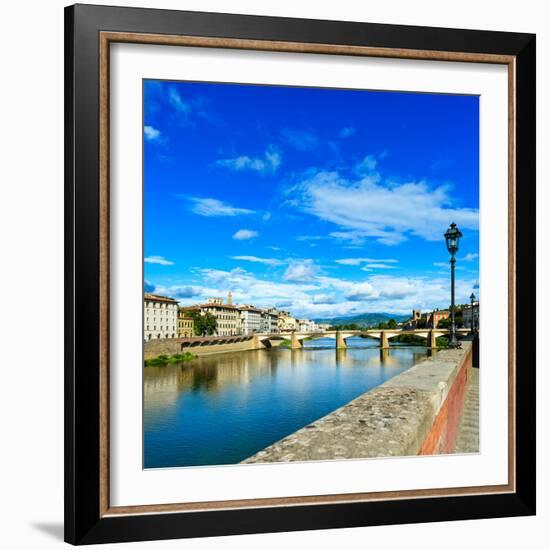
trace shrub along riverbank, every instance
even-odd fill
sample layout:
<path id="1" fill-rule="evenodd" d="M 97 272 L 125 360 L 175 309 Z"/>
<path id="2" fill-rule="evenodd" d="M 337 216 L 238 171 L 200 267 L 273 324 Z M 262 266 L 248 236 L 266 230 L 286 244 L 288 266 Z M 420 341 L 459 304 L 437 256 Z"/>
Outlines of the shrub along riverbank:
<path id="1" fill-rule="evenodd" d="M 170 356 L 164 355 L 160 355 L 157 357 L 145 360 L 144 363 L 145 367 L 152 366 L 166 366 L 167 364 L 171 364 L 190 361 L 197 357 L 197 356 L 189 352 L 181 354 L 177 354 Z"/>

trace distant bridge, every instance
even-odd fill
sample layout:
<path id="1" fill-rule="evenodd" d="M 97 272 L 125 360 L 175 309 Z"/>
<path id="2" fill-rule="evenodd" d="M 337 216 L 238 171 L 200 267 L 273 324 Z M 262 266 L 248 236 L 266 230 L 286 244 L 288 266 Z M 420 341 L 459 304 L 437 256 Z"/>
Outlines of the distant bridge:
<path id="1" fill-rule="evenodd" d="M 335 338 L 336 348 L 339 349 L 347 347 L 346 340 L 351 337 L 356 336 L 361 336 L 380 340 L 380 349 L 385 349 L 389 348 L 389 343 L 391 339 L 402 334 L 409 334 L 425 338 L 427 347 L 433 348 L 437 347 L 436 339 L 441 336 L 450 334 L 450 329 L 366 329 L 364 330 L 334 330 L 322 332 L 307 332 L 285 331 L 280 333 L 266 334 L 253 334 L 265 347 L 270 347 L 272 341 L 287 339 L 291 341 L 291 348 L 296 349 L 301 348 L 305 339 Z M 470 329 L 464 328 L 462 329 L 456 329 L 457 335 L 469 335 Z"/>
<path id="2" fill-rule="evenodd" d="M 316 340 L 323 338 L 334 338 L 336 349 L 343 349 L 347 347 L 346 340 L 354 336 L 361 336 L 375 339 L 380 341 L 380 350 L 389 349 L 391 339 L 402 334 L 412 334 L 426 339 L 426 348 L 437 348 L 437 337 L 449 334 L 449 329 L 428 329 L 410 330 L 396 329 L 332 330 L 324 332 L 309 332 L 287 331 L 272 333 L 257 333 L 244 335 L 224 336 L 195 336 L 191 338 L 175 338 L 159 340 L 150 340 L 144 344 L 145 359 L 164 354 L 170 355 L 187 351 L 199 355 L 205 355 L 233 351 L 245 351 L 276 347 L 280 345 L 285 340 L 290 340 L 290 348 L 295 349 L 301 349 L 305 339 Z M 457 329 L 457 335 L 466 335 L 471 332 L 468 328 Z"/>
<path id="3" fill-rule="evenodd" d="M 195 337 L 187 338 L 163 339 L 150 340 L 144 343 L 144 355 L 145 359 L 156 357 L 162 354 L 170 355 L 189 351 L 194 354 L 203 355 L 226 352 L 233 352 L 255 350 L 279 346 L 284 340 L 290 340 L 292 349 L 301 349 L 305 339 L 313 339 L 330 338 L 334 339 L 336 349 L 343 349 L 347 347 L 346 340 L 351 337 L 358 336 L 368 337 L 379 340 L 381 350 L 389 349 L 391 339 L 402 334 L 410 334 L 426 339 L 426 347 L 431 348 L 437 348 L 437 337 L 449 334 L 449 329 L 418 329 L 414 330 L 392 329 L 367 329 L 363 330 L 334 330 L 322 332 L 312 332 L 284 331 L 280 333 L 255 333 L 247 335 Z M 470 334 L 470 329 L 457 329 L 457 336 Z"/>

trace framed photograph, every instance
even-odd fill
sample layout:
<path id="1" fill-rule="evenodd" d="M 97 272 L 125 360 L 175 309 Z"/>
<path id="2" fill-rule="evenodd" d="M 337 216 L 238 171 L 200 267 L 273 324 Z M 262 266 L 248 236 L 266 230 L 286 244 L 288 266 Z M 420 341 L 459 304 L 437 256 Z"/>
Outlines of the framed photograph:
<path id="1" fill-rule="evenodd" d="M 535 299 L 535 35 L 526 34 L 83 5 L 65 11 L 66 188 L 65 541 L 82 544 L 528 515 L 535 514 L 535 353 L 531 309 Z"/>

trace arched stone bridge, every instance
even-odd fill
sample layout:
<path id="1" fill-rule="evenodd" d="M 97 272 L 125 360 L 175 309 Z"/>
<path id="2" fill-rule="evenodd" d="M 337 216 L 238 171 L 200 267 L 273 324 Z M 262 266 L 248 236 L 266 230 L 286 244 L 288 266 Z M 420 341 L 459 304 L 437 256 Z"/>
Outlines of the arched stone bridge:
<path id="1" fill-rule="evenodd" d="M 295 349 L 301 348 L 305 339 L 335 338 L 336 349 L 346 348 L 346 339 L 355 336 L 364 336 L 380 340 L 380 348 L 385 349 L 389 348 L 389 341 L 396 336 L 403 334 L 409 334 L 425 338 L 427 347 L 433 348 L 437 347 L 436 341 L 437 337 L 449 334 L 449 329 L 413 329 L 409 330 L 399 329 L 367 329 L 365 330 L 337 330 L 322 332 L 300 332 L 292 331 L 270 334 L 255 334 L 254 337 L 266 347 L 270 347 L 272 341 L 274 342 L 286 339 L 291 341 L 291 348 Z M 465 328 L 461 329 L 457 329 L 457 336 L 470 334 L 470 329 Z"/>

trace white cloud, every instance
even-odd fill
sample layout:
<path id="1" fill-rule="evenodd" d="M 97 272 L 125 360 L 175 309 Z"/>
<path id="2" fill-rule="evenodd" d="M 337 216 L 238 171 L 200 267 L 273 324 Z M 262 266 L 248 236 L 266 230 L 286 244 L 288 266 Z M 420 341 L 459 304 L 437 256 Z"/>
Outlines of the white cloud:
<path id="1" fill-rule="evenodd" d="M 369 300 L 377 296 L 377 292 L 371 284 L 367 282 L 361 283 L 355 283 L 352 288 L 344 297 L 349 301 L 355 302 Z"/>
<path id="2" fill-rule="evenodd" d="M 433 262 L 433 264 L 434 266 L 448 270 L 450 270 L 450 262 Z M 460 271 L 461 270 L 465 270 L 465 267 L 459 265 L 455 265 L 455 269 Z"/>
<path id="3" fill-rule="evenodd" d="M 262 157 L 252 157 L 244 155 L 232 158 L 222 159 L 216 161 L 216 165 L 227 168 L 233 171 L 251 170 L 263 174 L 272 174 L 276 172 L 282 162 L 282 158 L 280 153 L 274 146 L 270 145 L 267 148 Z"/>
<path id="4" fill-rule="evenodd" d="M 155 141 L 159 141 L 161 136 L 161 132 L 157 129 L 151 126 L 144 126 L 144 135 L 146 140 L 151 142 Z"/>
<path id="5" fill-rule="evenodd" d="M 464 261 L 472 261 L 479 258 L 479 254 L 477 253 L 468 253 L 463 257 Z"/>
<path id="6" fill-rule="evenodd" d="M 346 138 L 352 136 L 354 133 L 355 135 L 356 129 L 353 127 L 345 127 L 340 130 L 339 135 L 342 138 Z"/>
<path id="7" fill-rule="evenodd" d="M 355 179 L 349 179 L 334 171 L 319 171 L 305 179 L 291 190 L 296 196 L 299 208 L 323 220 L 335 224 L 339 229 L 330 233 L 333 238 L 345 240 L 354 245 L 361 245 L 366 238 L 372 238 L 381 243 L 394 246 L 412 235 L 431 241 L 441 240 L 445 230 L 452 221 L 456 222 L 461 229 L 478 229 L 479 213 L 477 209 L 469 208 L 461 208 L 454 205 L 447 186 L 431 187 L 424 181 L 402 183 L 398 184 L 383 180 L 377 169 L 377 163 L 374 157 L 368 156 L 355 166 L 355 171 L 359 176 Z"/>
<path id="8" fill-rule="evenodd" d="M 242 261 L 246 261 L 255 263 L 259 263 L 272 266 L 282 265 L 285 263 L 279 259 L 271 258 L 265 258 L 254 256 L 250 256 L 244 255 L 242 256 L 231 256 L 231 259 Z"/>
<path id="9" fill-rule="evenodd" d="M 368 271 L 372 270 L 373 269 L 396 269 L 396 266 L 382 263 L 369 263 L 361 269 Z"/>
<path id="10" fill-rule="evenodd" d="M 144 258 L 144 262 L 146 263 L 157 264 L 166 266 L 170 265 L 174 265 L 174 262 L 168 260 L 161 256 L 149 256 Z"/>
<path id="11" fill-rule="evenodd" d="M 312 297 L 312 303 L 317 305 L 318 304 L 335 304 L 338 302 L 338 298 L 336 296 L 328 294 L 314 294 Z"/>
<path id="12" fill-rule="evenodd" d="M 233 216 L 249 214 L 253 214 L 255 211 L 247 209 L 235 207 L 216 199 L 210 198 L 188 197 L 184 197 L 192 203 L 191 210 L 195 213 L 204 216 Z"/>
<path id="13" fill-rule="evenodd" d="M 233 234 L 232 238 L 236 240 L 246 240 L 251 239 L 258 236 L 258 232 L 253 230 L 245 229 L 241 229 L 239 230 Z"/>
<path id="14" fill-rule="evenodd" d="M 362 175 L 367 175 L 374 176 L 375 180 L 379 180 L 379 175 L 376 170 L 377 166 L 377 162 L 376 158 L 372 155 L 367 155 L 359 162 L 354 166 L 354 170 L 357 174 Z"/>
<path id="15" fill-rule="evenodd" d="M 376 264 L 385 263 L 383 264 L 392 263 L 398 263 L 398 260 L 394 259 L 381 259 L 365 258 L 361 257 L 359 258 L 347 258 L 334 260 L 337 264 L 343 265 L 358 266 L 364 263 L 371 263 Z"/>
<path id="16" fill-rule="evenodd" d="M 311 132 L 305 130 L 285 128 L 281 132 L 282 138 L 290 146 L 300 151 L 310 151 L 316 149 L 319 144 L 319 140 L 317 136 Z"/>
<path id="17" fill-rule="evenodd" d="M 181 96 L 175 88 L 170 88 L 168 95 L 168 100 L 170 105 L 177 111 L 181 114 L 186 115 L 190 114 L 191 110 L 191 106 L 190 102 L 184 101 Z"/>
<path id="18" fill-rule="evenodd" d="M 296 261 L 292 261 L 288 267 L 283 277 L 285 281 L 304 282 L 310 282 L 320 269 L 315 265 L 311 259 Z"/>
<path id="19" fill-rule="evenodd" d="M 301 235 L 296 237 L 296 240 L 301 241 L 312 241 L 321 240 L 325 238 L 325 237 L 317 235 Z"/>
<path id="20" fill-rule="evenodd" d="M 362 281 L 353 281 L 324 276 L 317 271 L 301 281 L 275 281 L 259 278 L 241 268 L 236 268 L 230 271 L 205 268 L 196 271 L 202 285 L 184 282 L 167 287 L 156 286 L 155 292 L 181 299 L 185 304 L 196 303 L 200 297 L 225 295 L 231 289 L 236 303 L 251 303 L 261 307 L 270 307 L 274 305 L 288 309 L 297 317 L 320 318 L 370 312 L 387 312 L 401 315 L 409 314 L 412 309 L 430 310 L 437 307 L 444 308 L 449 307 L 450 295 L 450 280 L 449 276 L 421 277 L 398 277 L 387 275 L 373 275 Z M 469 295 L 476 287 L 477 279 L 458 277 L 456 283 L 456 295 L 457 303 L 469 303 Z"/>

